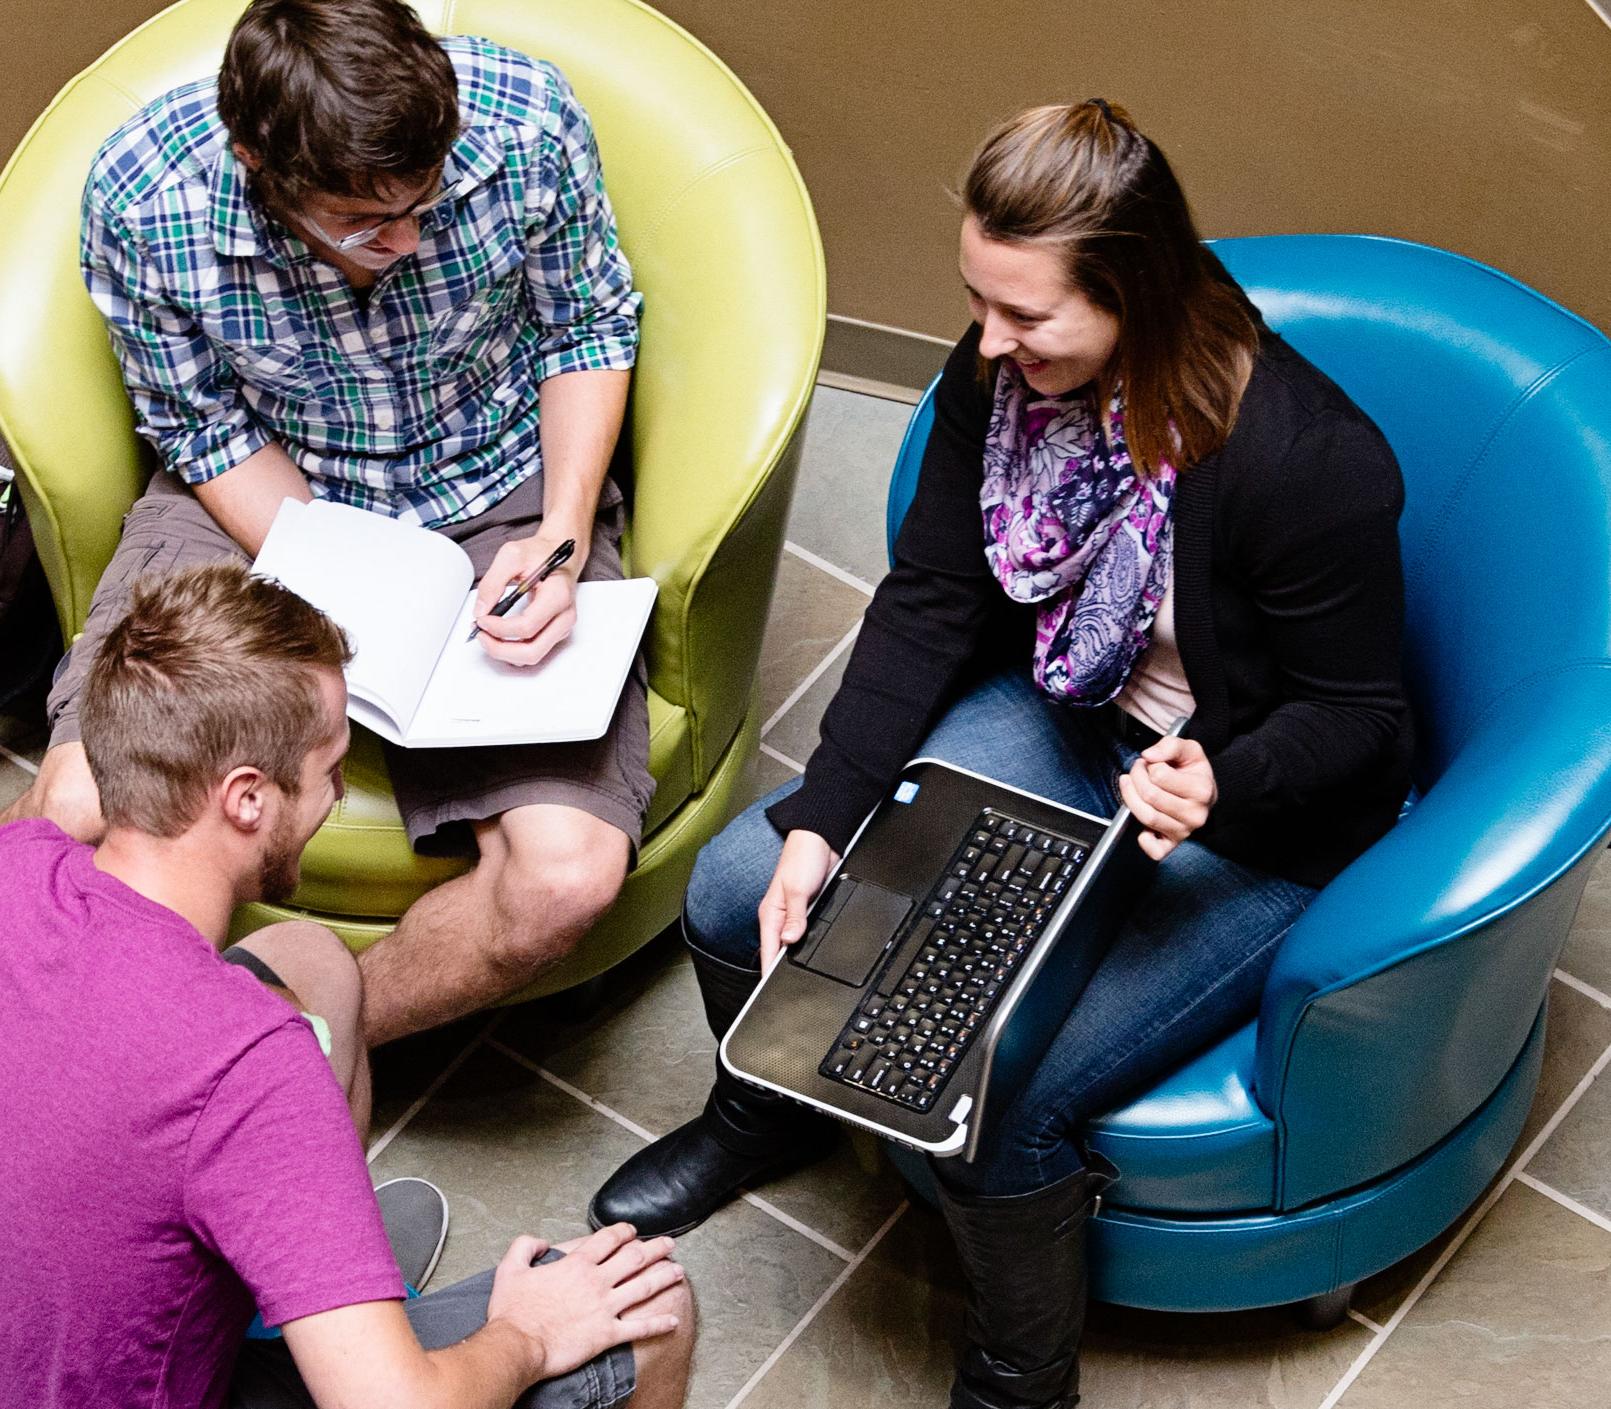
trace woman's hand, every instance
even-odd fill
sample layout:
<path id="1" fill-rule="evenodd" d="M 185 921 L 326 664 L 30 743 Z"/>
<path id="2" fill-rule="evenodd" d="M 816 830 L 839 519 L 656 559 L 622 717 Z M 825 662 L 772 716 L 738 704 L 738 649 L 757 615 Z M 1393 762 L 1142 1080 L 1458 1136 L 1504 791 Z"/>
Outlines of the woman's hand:
<path id="1" fill-rule="evenodd" d="M 772 880 L 758 908 L 762 974 L 767 973 L 780 956 L 784 947 L 797 941 L 805 933 L 807 910 L 839 859 L 824 838 L 814 832 L 795 830 L 788 834 Z"/>
<path id="2" fill-rule="evenodd" d="M 1203 826 L 1217 799 L 1217 786 L 1211 766 L 1200 743 L 1181 737 L 1164 737 L 1141 753 L 1128 773 L 1119 777 L 1120 797 L 1145 829 L 1140 839 L 1140 846 L 1153 860 L 1162 860 L 1182 841 Z"/>

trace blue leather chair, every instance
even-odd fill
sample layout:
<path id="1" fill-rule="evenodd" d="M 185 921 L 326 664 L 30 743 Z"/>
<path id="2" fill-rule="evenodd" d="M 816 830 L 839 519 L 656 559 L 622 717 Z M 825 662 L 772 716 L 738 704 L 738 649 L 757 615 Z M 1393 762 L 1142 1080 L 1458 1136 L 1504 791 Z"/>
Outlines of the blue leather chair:
<path id="1" fill-rule="evenodd" d="M 1517 1141 L 1539 1077 L 1551 974 L 1611 822 L 1611 342 L 1582 320 L 1503 274 L 1447 251 L 1363 236 L 1279 236 L 1221 241 L 1213 247 L 1277 331 L 1336 380 L 1383 429 L 1401 462 L 1408 494 L 1401 532 L 1407 591 L 1406 675 L 1419 729 L 1415 800 L 1393 831 L 1327 886 L 1283 941 L 1255 1020 L 1092 1128 L 1089 1141 L 1123 1171 L 1093 1226 L 1093 1295 L 1133 1307 L 1209 1311 L 1306 1301 L 1318 1322 L 1342 1318 L 1352 1285 L 1424 1246 L 1474 1202 Z M 914 416 L 895 468 L 887 512 L 891 538 L 907 511 L 932 417 L 932 386 Z"/>

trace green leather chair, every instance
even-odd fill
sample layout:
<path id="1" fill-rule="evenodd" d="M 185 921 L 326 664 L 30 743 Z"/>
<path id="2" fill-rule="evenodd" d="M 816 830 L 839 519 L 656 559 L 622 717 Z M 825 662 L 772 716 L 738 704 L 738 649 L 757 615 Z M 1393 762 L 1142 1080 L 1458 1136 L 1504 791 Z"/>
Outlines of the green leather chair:
<path id="1" fill-rule="evenodd" d="M 523 996 L 556 991 L 603 973 L 674 920 L 695 854 L 739 805 L 760 728 L 753 682 L 825 326 L 825 265 L 808 195 L 786 147 L 764 112 L 728 69 L 689 34 L 635 0 L 428 0 L 415 6 L 434 31 L 479 34 L 559 64 L 591 112 L 625 248 L 645 297 L 643 340 L 625 438 L 633 510 L 627 543 L 628 571 L 656 578 L 661 593 L 646 638 L 654 799 L 639 860 L 613 910 L 577 951 Z M 66 86 L 24 139 L 0 177 L 0 429 L 15 454 L 23 496 L 67 640 L 78 633 L 127 511 L 151 472 L 101 319 L 84 291 L 76 264 L 82 181 L 97 145 L 141 105 L 170 88 L 215 70 L 243 0 L 182 0 L 137 29 Z M 360 734 L 347 764 L 347 795 L 305 853 L 301 886 L 289 907 L 249 906 L 235 920 L 238 934 L 280 918 L 314 917 L 359 949 L 381 936 L 415 899 L 467 863 L 417 858 L 405 841 L 376 739 Z"/>

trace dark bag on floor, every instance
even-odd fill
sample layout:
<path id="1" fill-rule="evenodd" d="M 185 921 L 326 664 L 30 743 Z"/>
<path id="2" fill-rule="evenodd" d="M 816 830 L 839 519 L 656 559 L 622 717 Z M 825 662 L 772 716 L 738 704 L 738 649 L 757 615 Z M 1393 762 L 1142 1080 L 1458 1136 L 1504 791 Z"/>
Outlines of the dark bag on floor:
<path id="1" fill-rule="evenodd" d="M 46 578 L 35 552 L 32 535 L 9 467 L 0 461 L 0 710 L 42 685 L 61 652 L 60 636 Z"/>

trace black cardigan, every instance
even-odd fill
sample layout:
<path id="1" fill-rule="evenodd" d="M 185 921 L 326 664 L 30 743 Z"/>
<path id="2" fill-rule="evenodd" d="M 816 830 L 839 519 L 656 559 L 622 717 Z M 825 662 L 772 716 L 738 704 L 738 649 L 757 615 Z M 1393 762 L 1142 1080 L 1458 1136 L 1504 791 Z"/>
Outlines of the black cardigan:
<path id="1" fill-rule="evenodd" d="M 1262 326 L 1260 348 L 1232 433 L 1220 451 L 1180 473 L 1174 500 L 1175 624 L 1182 666 L 1198 708 L 1186 732 L 1202 743 L 1214 770 L 1219 798 L 1197 840 L 1231 858 L 1312 886 L 1321 886 L 1391 827 L 1408 788 L 1412 728 L 1401 676 L 1403 593 L 1397 526 L 1404 493 L 1396 460 L 1378 429 L 1333 382 Z M 1009 601 L 987 569 L 979 503 L 984 439 L 994 392 L 979 375 L 979 327 L 973 326 L 951 353 L 936 394 L 936 417 L 913 501 L 896 543 L 894 567 L 875 592 L 840 688 L 828 707 L 801 789 L 767 811 L 777 828 L 817 831 L 839 852 L 973 672 L 999 659 L 1002 642 L 1028 667 L 1035 608 Z"/>

